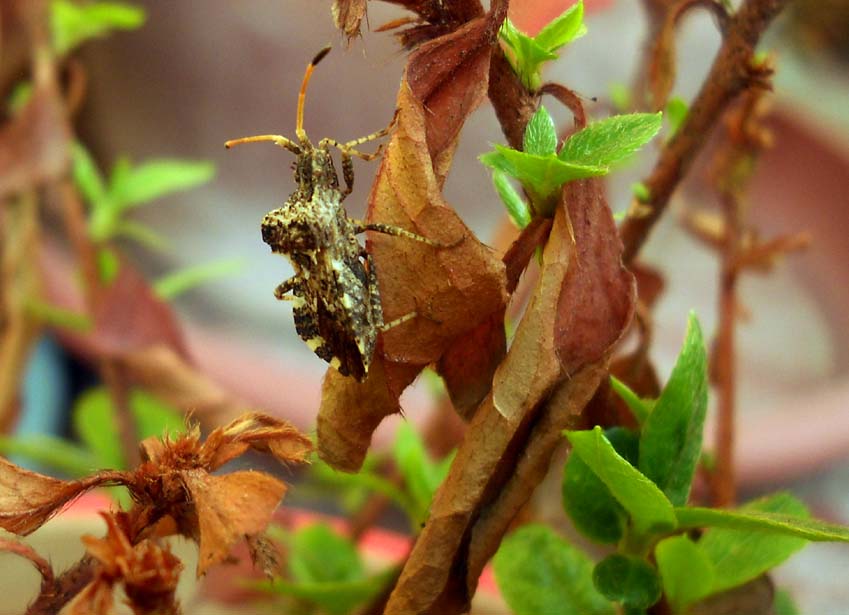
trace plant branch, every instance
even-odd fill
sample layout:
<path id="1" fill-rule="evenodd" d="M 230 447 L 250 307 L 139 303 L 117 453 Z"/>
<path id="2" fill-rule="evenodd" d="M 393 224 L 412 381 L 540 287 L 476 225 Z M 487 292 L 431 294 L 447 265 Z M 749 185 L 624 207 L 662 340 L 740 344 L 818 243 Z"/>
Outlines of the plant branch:
<path id="1" fill-rule="evenodd" d="M 689 169 L 694 159 L 706 142 L 712 128 L 730 102 L 747 87 L 764 79 L 764 72 L 751 64 L 756 44 L 774 17 L 788 4 L 789 0 L 746 0 L 729 21 L 722 45 L 712 67 L 681 128 L 664 148 L 650 176 L 644 183 L 648 189 L 649 198 L 645 203 L 644 215 L 628 217 L 622 227 L 621 234 L 624 245 L 623 259 L 627 264 L 633 261 L 654 226 L 666 209 L 672 194 Z"/>

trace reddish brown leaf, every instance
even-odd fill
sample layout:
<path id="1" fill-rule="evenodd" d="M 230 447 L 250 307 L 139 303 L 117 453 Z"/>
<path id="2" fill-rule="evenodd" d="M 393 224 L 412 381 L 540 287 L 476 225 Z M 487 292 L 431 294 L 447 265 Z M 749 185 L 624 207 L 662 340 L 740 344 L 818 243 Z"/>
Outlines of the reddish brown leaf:
<path id="1" fill-rule="evenodd" d="M 623 334 L 633 315 L 635 295 L 635 279 L 623 266 L 621 258 L 622 245 L 603 193 L 603 185 L 598 178 L 571 182 L 564 187 L 564 198 L 575 237 L 577 252 L 567 274 L 558 304 L 555 328 L 555 341 L 559 358 L 567 373 L 573 373 L 585 365 L 598 362 Z"/>
<path id="2" fill-rule="evenodd" d="M 365 383 L 340 377 L 331 370 L 325 380 L 318 424 L 319 454 L 332 465 L 355 470 L 362 461 L 373 430 L 384 416 L 398 411 L 397 397 L 423 367 L 438 360 L 457 339 L 466 335 L 501 311 L 506 300 L 503 265 L 491 250 L 479 242 L 442 198 L 441 191 L 461 126 L 486 93 L 489 53 L 504 11 L 473 21 L 453 33 L 423 45 L 411 56 L 398 97 L 398 111 L 396 127 L 372 189 L 367 219 L 406 228 L 443 246 L 438 248 L 417 242 L 376 234 L 369 237 L 369 246 L 375 260 L 386 321 L 416 311 L 417 317 L 385 333 Z"/>
<path id="3" fill-rule="evenodd" d="M 508 249 L 503 258 L 506 267 L 507 283 L 507 291 L 513 294 L 521 277 L 537 248 L 543 245 L 551 230 L 552 220 L 548 218 L 534 218 Z"/>
<path id="4" fill-rule="evenodd" d="M 24 191 L 48 180 L 60 178 L 67 171 L 70 134 L 61 100 L 52 87 L 43 86 L 36 88 L 24 108 L 9 122 L 0 128 L 0 199 Z"/>
<path id="5" fill-rule="evenodd" d="M 26 535 L 37 529 L 66 504 L 87 491 L 98 486 L 110 484 L 114 485 L 122 482 L 123 476 L 120 472 L 101 472 L 81 480 L 64 481 L 39 474 L 19 467 L 0 457 L 0 527 L 10 532 L 20 535 Z"/>
<path id="6" fill-rule="evenodd" d="M 360 24 L 366 13 L 366 0 L 334 0 L 332 7 L 332 13 L 336 27 L 341 30 L 348 39 L 350 39 L 360 34 Z"/>
<path id="7" fill-rule="evenodd" d="M 284 483 L 262 472 L 242 471 L 219 476 L 210 475 L 202 470 L 188 470 L 180 474 L 195 509 L 197 520 L 197 539 L 199 546 L 198 576 L 202 576 L 210 567 L 225 560 L 236 543 L 247 535 L 257 535 L 264 532 L 286 490 Z"/>
<path id="8" fill-rule="evenodd" d="M 651 309 L 663 291 L 665 286 L 665 281 L 661 272 L 653 267 L 640 263 L 632 263 L 629 268 L 636 279 L 637 287 L 637 292 L 639 299 L 647 308 Z"/>

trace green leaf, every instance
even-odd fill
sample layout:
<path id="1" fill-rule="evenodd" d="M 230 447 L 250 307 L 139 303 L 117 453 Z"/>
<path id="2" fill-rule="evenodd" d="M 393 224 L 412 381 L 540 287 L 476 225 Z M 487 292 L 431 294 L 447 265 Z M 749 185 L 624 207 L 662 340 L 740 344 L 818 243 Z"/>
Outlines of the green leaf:
<path id="1" fill-rule="evenodd" d="M 143 224 L 129 220 L 120 220 L 115 223 L 113 230 L 110 236 L 122 237 L 134 240 L 147 248 L 156 251 L 163 251 L 168 248 L 168 243 L 166 239 L 151 228 Z"/>
<path id="2" fill-rule="evenodd" d="M 96 457 L 101 468 L 118 469 L 125 469 L 127 464 L 123 450 L 113 404 L 108 392 L 104 387 L 97 387 L 88 390 L 78 397 L 74 404 L 72 412 L 72 420 L 75 432 L 83 443 Z"/>
<path id="3" fill-rule="evenodd" d="M 792 528 L 804 528 L 808 513 L 806 507 L 798 500 L 786 493 L 779 493 L 747 504 L 739 509 L 735 527 L 746 529 L 729 529 L 714 527 L 704 532 L 697 545 L 712 563 L 716 572 L 711 593 L 717 593 L 744 584 L 782 563 L 794 553 L 803 548 L 810 537 L 820 535 L 822 540 L 827 538 L 815 531 L 800 531 L 794 534 Z M 680 509 L 675 512 L 684 519 L 686 526 L 691 526 L 698 515 L 707 526 L 708 518 L 705 514 L 708 509 Z M 734 512 L 715 510 L 709 525 L 714 524 Z M 779 523 L 768 523 L 769 516 L 778 515 Z M 744 525 L 743 516 L 749 516 L 751 525 Z M 780 535 L 779 531 L 790 535 Z M 692 510 L 696 513 L 684 513 Z"/>
<path id="4" fill-rule="evenodd" d="M 15 84 L 7 99 L 7 108 L 10 116 L 14 117 L 22 110 L 31 99 L 33 90 L 33 86 L 31 82 L 27 81 L 22 81 Z"/>
<path id="5" fill-rule="evenodd" d="M 66 440 L 45 434 L 28 434 L 12 437 L 0 435 L 0 452 L 5 456 L 17 455 L 65 474 L 72 478 L 79 478 L 90 474 L 94 471 L 101 468 L 100 460 L 92 452 Z"/>
<path id="6" fill-rule="evenodd" d="M 107 285 L 111 284 L 116 278 L 120 269 L 120 261 L 116 253 L 109 248 L 104 247 L 97 251 L 97 257 L 98 271 L 102 282 Z"/>
<path id="7" fill-rule="evenodd" d="M 181 269 L 162 277 L 153 284 L 154 290 L 160 298 L 167 301 L 198 286 L 217 279 L 239 273 L 244 267 L 244 262 L 240 259 L 224 259 L 213 262 Z"/>
<path id="8" fill-rule="evenodd" d="M 523 150 L 525 153 L 543 156 L 556 153 L 557 143 L 557 135 L 555 126 L 552 118 L 547 110 L 544 106 L 540 106 L 527 124 L 524 135 L 523 142 Z"/>
<path id="9" fill-rule="evenodd" d="M 106 209 L 110 207 L 102 175 L 87 149 L 80 142 L 74 142 L 71 149 L 72 159 L 72 171 L 75 183 L 81 192 L 86 202 L 91 206 L 92 210 Z"/>
<path id="10" fill-rule="evenodd" d="M 554 51 L 586 34 L 587 29 L 583 21 L 584 8 L 583 2 L 579 1 L 545 26 L 539 32 L 533 39 L 539 46 L 548 51 Z"/>
<path id="11" fill-rule="evenodd" d="M 590 431 L 567 431 L 566 435 L 573 447 L 573 452 L 579 456 L 610 490 L 613 495 L 631 516 L 637 533 L 671 530 L 676 526 L 676 520 L 672 505 L 659 488 L 625 459 L 616 452 L 611 444 L 605 437 L 599 426 Z"/>
<path id="12" fill-rule="evenodd" d="M 659 542 L 655 549 L 655 557 L 666 597 L 672 606 L 674 612 L 683 612 L 687 606 L 711 593 L 715 575 L 713 564 L 699 547 L 685 535 L 669 537 Z"/>
<path id="13" fill-rule="evenodd" d="M 611 83 L 609 87 L 609 95 L 611 103 L 617 112 L 624 113 L 632 109 L 632 95 L 630 89 L 624 83 Z"/>
<path id="14" fill-rule="evenodd" d="M 154 396 L 140 389 L 134 389 L 130 392 L 129 401 L 130 410 L 134 418 L 137 436 L 141 440 L 152 436 L 161 437 L 166 435 L 173 436 L 186 432 L 186 421 L 184 415 L 176 408 L 160 400 Z"/>
<path id="15" fill-rule="evenodd" d="M 633 196 L 641 203 L 648 203 L 651 199 L 651 195 L 648 187 L 642 182 L 635 182 L 631 188 Z"/>
<path id="16" fill-rule="evenodd" d="M 686 118 L 689 112 L 687 103 L 681 97 L 672 97 L 667 103 L 665 110 L 666 118 L 669 125 L 669 133 L 667 138 L 670 139 L 676 134 Z"/>
<path id="17" fill-rule="evenodd" d="M 592 576 L 594 585 L 599 592 L 609 599 L 637 609 L 646 609 L 658 601 L 661 595 L 661 583 L 657 571 L 649 564 L 641 559 L 620 554 L 614 554 L 607 557 L 595 566 Z"/>
<path id="18" fill-rule="evenodd" d="M 786 590 L 778 589 L 775 594 L 773 605 L 773 610 L 775 615 L 801 615 L 801 612 L 790 594 Z"/>
<path id="19" fill-rule="evenodd" d="M 727 510 L 691 507 L 675 509 L 681 527 L 710 527 L 765 532 L 801 538 L 813 542 L 849 542 L 849 528 L 815 519 L 805 518 L 787 514 L 737 510 Z"/>
<path id="20" fill-rule="evenodd" d="M 143 26 L 146 17 L 145 12 L 141 7 L 119 2 L 94 2 L 83 4 L 78 4 L 69 0 L 52 0 L 51 5 L 50 24 L 54 51 L 60 56 L 65 54 L 88 39 L 104 36 L 114 30 L 132 30 Z"/>
<path id="21" fill-rule="evenodd" d="M 659 112 L 654 114 L 646 113 L 639 113 L 613 116 L 591 124 L 567 139 L 557 156 L 562 161 L 581 166 L 599 167 L 607 169 L 610 165 L 631 155 L 655 136 L 661 127 L 663 115 Z"/>
<path id="22" fill-rule="evenodd" d="M 35 299 L 26 299 L 26 309 L 31 315 L 43 323 L 49 326 L 68 329 L 73 331 L 86 332 L 91 331 L 93 327 L 93 323 L 91 319 L 88 315 L 72 311 Z"/>
<path id="23" fill-rule="evenodd" d="M 405 422 L 400 425 L 396 434 L 393 455 L 396 464 L 404 480 L 405 486 L 415 503 L 418 513 L 414 522 L 419 524 L 426 521 L 433 495 L 445 476 L 453 455 L 449 458 L 447 463 L 435 464 L 429 458 L 421 439 L 409 423 Z"/>
<path id="24" fill-rule="evenodd" d="M 547 61 L 557 59 L 558 55 L 540 46 L 533 38 L 518 30 L 509 18 L 505 19 L 499 32 L 500 37 L 505 43 L 508 49 L 506 56 L 511 65 L 525 87 L 531 91 L 535 91 L 541 86 L 541 67 Z"/>
<path id="25" fill-rule="evenodd" d="M 356 612 L 357 607 L 371 603 L 380 595 L 397 576 L 398 572 L 394 567 L 366 578 L 352 581 L 312 583 L 295 583 L 281 579 L 257 584 L 258 588 L 270 592 L 291 596 L 316 605 L 322 609 L 322 613 L 326 613 L 330 615 L 347 615 Z"/>
<path id="26" fill-rule="evenodd" d="M 310 465 L 310 473 L 321 483 L 335 488 L 341 497 L 352 499 L 360 496 L 359 491 L 364 490 L 381 494 L 392 500 L 404 511 L 410 523 L 411 529 L 418 530 L 420 526 L 420 513 L 416 503 L 411 496 L 400 489 L 393 483 L 365 467 L 355 474 L 337 471 L 316 458 Z M 367 461 L 372 458 L 367 457 Z"/>
<path id="27" fill-rule="evenodd" d="M 326 524 L 318 523 L 300 529 L 292 534 L 289 541 L 288 569 L 294 581 L 301 583 L 318 583 L 357 581 L 365 578 L 365 570 L 355 545 L 349 540 L 339 535 Z"/>
<path id="28" fill-rule="evenodd" d="M 492 175 L 492 179 L 494 187 L 512 220 L 519 229 L 523 229 L 531 222 L 531 214 L 528 205 L 515 189 L 505 173 L 497 170 L 493 170 Z"/>
<path id="29" fill-rule="evenodd" d="M 592 563 L 586 555 L 571 545 L 547 526 L 539 524 L 529 524 L 520 528 L 505 538 L 493 560 L 495 577 L 502 595 L 513 612 L 517 615 L 557 614 L 562 615 L 613 615 L 616 608 L 596 591 L 592 582 Z"/>
<path id="30" fill-rule="evenodd" d="M 581 165 L 561 161 L 554 155 L 545 156 L 529 154 L 496 144 L 495 151 L 480 156 L 481 163 L 508 174 L 521 182 L 531 198 L 536 211 L 543 215 L 552 215 L 558 200 L 561 186 L 568 181 L 603 175 L 607 172 L 606 168 Z"/>
<path id="31" fill-rule="evenodd" d="M 640 425 L 644 423 L 651 412 L 655 402 L 651 400 L 641 398 L 623 382 L 611 375 L 610 378 L 611 387 L 630 409 Z"/>
<path id="32" fill-rule="evenodd" d="M 577 529 L 592 540 L 602 543 L 616 543 L 623 537 L 628 521 L 628 514 L 601 480 L 578 455 L 570 455 L 565 465 L 562 487 L 562 497 L 564 509 L 570 517 Z M 606 430 L 605 435 L 618 453 L 632 464 L 636 463 L 639 443 L 637 433 L 627 429 L 617 427 Z"/>
<path id="33" fill-rule="evenodd" d="M 119 176 L 113 178 L 110 196 L 120 209 L 143 204 L 177 191 L 189 189 L 207 182 L 215 175 L 215 167 L 212 163 L 204 161 L 191 161 L 162 159 L 148 162 L 122 172 Z"/>
<path id="34" fill-rule="evenodd" d="M 692 480 L 701 449 L 703 428 L 707 405 L 707 358 L 700 327 L 695 315 L 690 313 L 686 338 L 673 371 L 661 395 L 643 426 L 640 444 L 639 467 L 642 472 L 662 489 L 672 503 L 677 506 L 683 506 L 688 498 Z"/>

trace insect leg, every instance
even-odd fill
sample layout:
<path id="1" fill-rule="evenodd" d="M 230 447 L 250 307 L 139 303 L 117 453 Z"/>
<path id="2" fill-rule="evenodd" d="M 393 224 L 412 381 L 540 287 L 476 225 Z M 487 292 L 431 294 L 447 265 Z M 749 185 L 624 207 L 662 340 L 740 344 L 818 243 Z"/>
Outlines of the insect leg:
<path id="1" fill-rule="evenodd" d="M 398 237 L 403 237 L 415 240 L 429 245 L 435 247 L 444 247 L 439 244 L 427 238 L 407 230 L 400 227 L 379 223 L 368 223 L 364 221 L 356 220 L 352 220 L 355 227 L 355 232 L 358 233 L 368 230 Z"/>
<path id="2" fill-rule="evenodd" d="M 301 154 L 301 149 L 298 144 L 284 136 L 278 135 L 258 135 L 254 136 L 246 137 L 225 141 L 225 147 L 229 149 L 234 146 L 247 143 L 262 142 L 271 142 L 292 152 L 297 155 Z"/>
<path id="3" fill-rule="evenodd" d="M 294 301 L 299 298 L 293 295 L 292 296 L 286 295 L 299 286 L 302 282 L 302 278 L 299 276 L 295 276 L 284 281 L 275 288 L 274 293 L 275 298 L 279 300 L 290 301 Z"/>

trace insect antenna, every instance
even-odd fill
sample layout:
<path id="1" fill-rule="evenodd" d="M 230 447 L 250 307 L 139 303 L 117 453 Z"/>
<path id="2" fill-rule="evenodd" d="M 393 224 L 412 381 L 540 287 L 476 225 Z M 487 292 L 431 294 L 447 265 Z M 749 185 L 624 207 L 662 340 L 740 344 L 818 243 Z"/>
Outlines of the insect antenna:
<path id="1" fill-rule="evenodd" d="M 303 128 L 304 106 L 307 87 L 313 72 L 316 66 L 331 50 L 331 46 L 329 45 L 318 52 L 307 66 L 299 92 L 297 108 L 296 125 L 296 134 L 300 142 L 307 142 L 307 135 Z"/>

